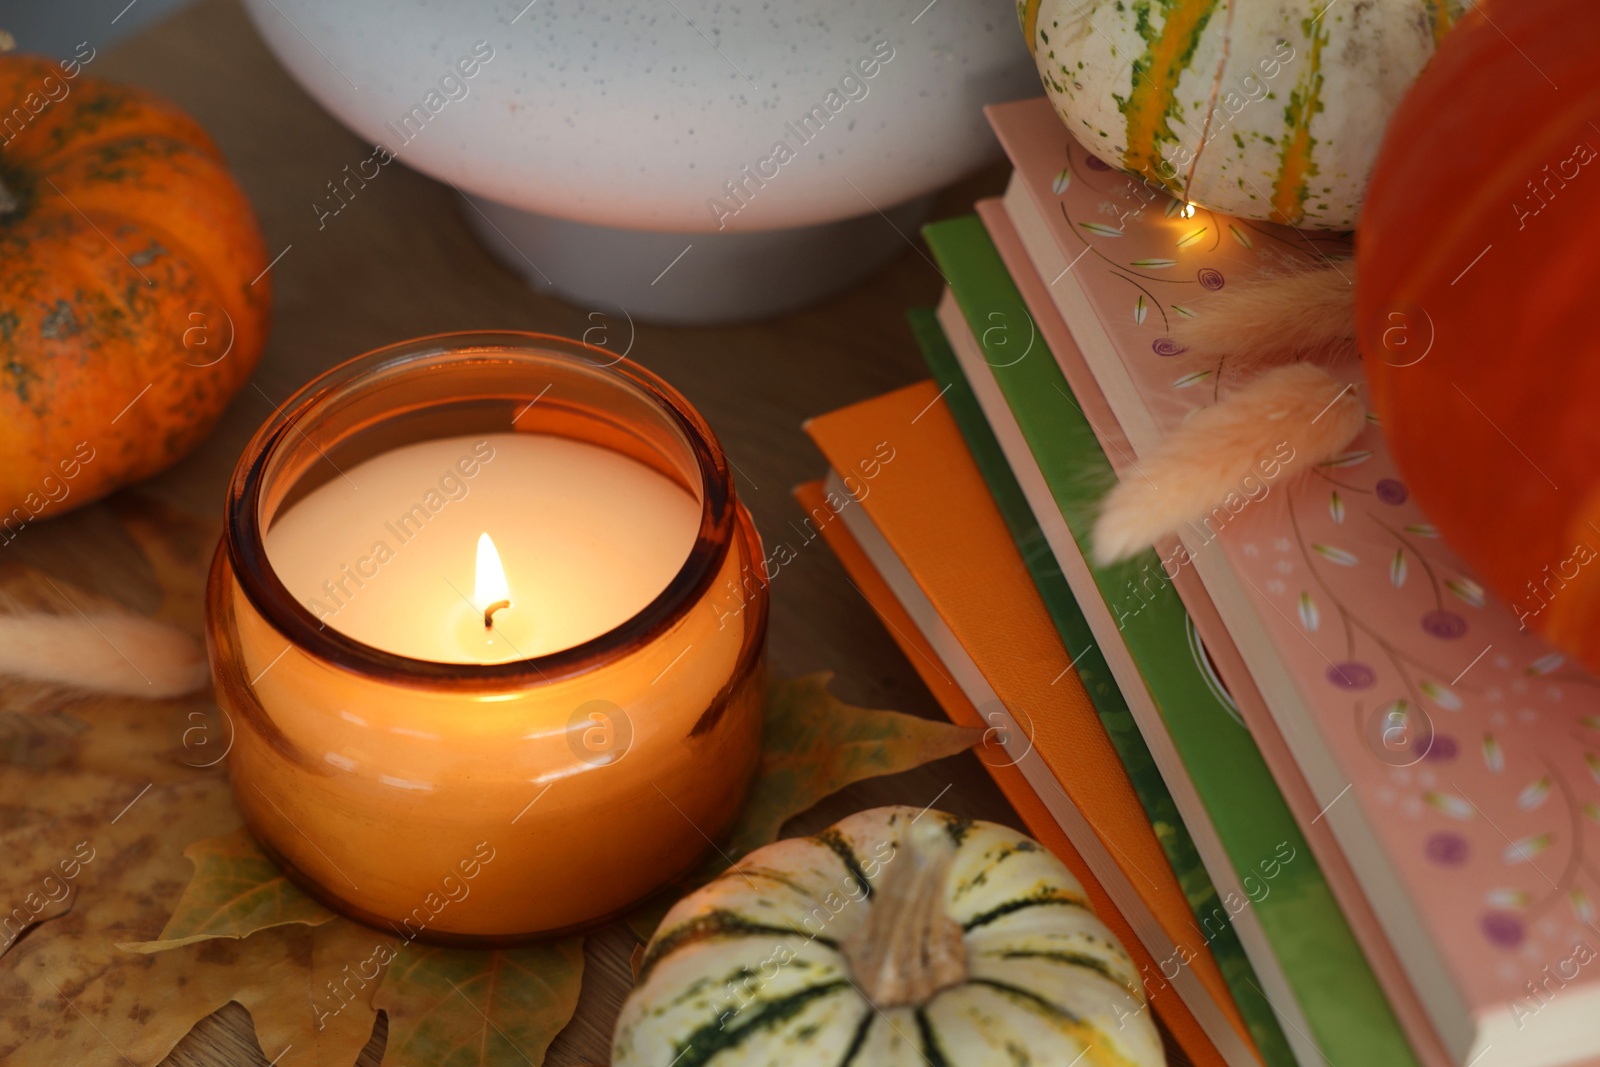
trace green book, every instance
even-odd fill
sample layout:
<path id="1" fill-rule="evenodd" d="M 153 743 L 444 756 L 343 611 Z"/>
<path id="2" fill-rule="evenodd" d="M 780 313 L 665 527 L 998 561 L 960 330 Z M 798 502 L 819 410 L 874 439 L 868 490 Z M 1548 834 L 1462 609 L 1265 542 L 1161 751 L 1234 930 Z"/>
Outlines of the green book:
<path id="1" fill-rule="evenodd" d="M 1258 983 L 1249 983 L 1254 998 L 1234 990 L 1241 1010 L 1250 1021 L 1263 1005 L 1274 1016 L 1303 1018 L 1309 1033 L 1295 1032 L 1301 1046 L 1309 1039 L 1322 1062 L 1408 1067 L 1417 1064 L 1407 1040 L 1264 760 L 1204 658 L 1184 606 L 1170 583 L 1159 584 L 1136 614 L 1119 616 L 1120 633 L 1161 722 L 1233 869 L 1223 881 L 1248 888 L 1248 906 L 1264 935 L 1270 959 L 1256 958 L 1256 967 L 1281 973 L 1294 1003 L 1270 1003 Z M 1000 400 L 985 409 L 989 434 L 968 436 L 991 455 L 979 464 L 987 476 L 1001 463 L 1032 464 L 1048 488 L 1049 500 L 1032 499 L 1033 508 L 1053 506 L 1064 520 L 1075 545 L 1063 546 L 1088 561 L 1091 530 L 1099 499 L 1117 477 L 1058 365 L 1040 338 L 1031 335 L 1028 355 L 1022 358 L 1015 331 L 992 329 L 994 324 L 1032 324 L 1022 297 L 979 218 L 968 216 L 928 226 L 924 233 L 962 311 L 983 359 L 953 372 L 991 375 Z M 1088 567 L 1093 585 L 1108 611 L 1146 568 L 1161 566 L 1152 549 L 1113 567 Z M 1026 494 L 1014 472 L 995 493 L 998 500 Z M 1270 1063 L 1287 1050 L 1258 1040 Z M 965 396 L 983 398 L 984 383 L 969 382 Z M 1201 916 L 1202 930 L 1215 928 L 1213 916 Z M 1027 536 L 1044 537 L 1036 520 Z M 1007 439 L 1007 423 L 1020 438 Z"/>
<path id="2" fill-rule="evenodd" d="M 1272 1009 L 1260 990 L 1260 983 L 1176 805 L 1043 532 L 992 431 L 932 309 L 913 309 L 907 316 L 927 364 L 1012 535 L 1046 607 L 1120 759 L 1197 921 L 1220 915 L 1203 931 L 1212 953 L 1267 1067 L 1298 1067 L 1296 1059 Z"/>

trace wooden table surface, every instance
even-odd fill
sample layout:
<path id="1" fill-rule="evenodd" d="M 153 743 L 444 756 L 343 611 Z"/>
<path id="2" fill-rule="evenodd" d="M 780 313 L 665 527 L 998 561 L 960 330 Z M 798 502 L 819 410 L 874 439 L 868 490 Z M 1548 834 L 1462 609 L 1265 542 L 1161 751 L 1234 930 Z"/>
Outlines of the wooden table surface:
<path id="1" fill-rule="evenodd" d="M 205 0 L 162 25 L 94 59 L 89 74 L 145 85 L 189 110 L 214 136 L 259 215 L 271 256 L 289 248 L 273 269 L 275 293 L 271 340 L 260 367 L 205 445 L 145 488 L 191 511 L 220 510 L 225 482 L 247 438 L 284 398 L 318 372 L 368 349 L 410 337 L 460 329 L 511 328 L 577 336 L 594 323 L 588 309 L 538 295 L 490 258 L 466 229 L 454 191 L 402 166 L 388 167 L 320 231 L 313 208 L 345 166 L 365 158 L 371 149 L 322 110 L 282 69 L 232 0 Z M 943 282 L 922 251 L 908 244 L 904 253 L 867 284 L 801 313 L 751 325 L 714 328 L 638 327 L 630 357 L 673 382 L 705 414 L 739 471 L 738 488 L 769 545 L 791 539 L 803 513 L 790 496 L 791 486 L 824 473 L 825 462 L 799 429 L 804 419 L 927 377 L 903 317 L 907 307 L 935 303 Z M 779 677 L 832 669 L 835 693 L 852 702 L 935 717 L 941 714 L 927 690 L 825 546 L 817 541 L 772 581 L 771 667 Z M 971 817 L 1021 825 L 975 757 L 969 754 L 847 789 L 796 821 L 792 829 L 807 833 L 855 810 L 887 803 L 930 804 Z M 590 939 L 582 996 L 576 1016 L 549 1051 L 551 1065 L 608 1062 L 610 1028 L 631 984 L 632 935 L 615 927 Z M 170 1056 L 170 1065 L 265 1065 L 247 1012 L 232 1003 L 197 1026 Z M 935 217 L 968 212 L 975 197 L 999 193 L 1009 168 L 999 163 L 941 196 Z M 377 1064 L 385 1031 L 382 1019 L 360 1063 Z M 627 322 L 611 321 L 616 348 L 625 340 Z"/>

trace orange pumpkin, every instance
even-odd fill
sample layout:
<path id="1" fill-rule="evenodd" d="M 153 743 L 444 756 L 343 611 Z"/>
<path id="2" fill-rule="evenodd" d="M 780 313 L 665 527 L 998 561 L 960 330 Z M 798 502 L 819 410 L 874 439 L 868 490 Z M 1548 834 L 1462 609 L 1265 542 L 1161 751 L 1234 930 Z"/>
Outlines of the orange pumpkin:
<path id="1" fill-rule="evenodd" d="M 81 76 L 79 64 L 24 56 L 0 56 L 0 543 L 11 540 L 32 520 L 95 500 L 121 485 L 156 473 L 193 448 L 213 426 L 227 402 L 248 379 L 264 345 L 270 301 L 265 245 L 249 205 L 229 174 L 219 151 L 193 119 L 148 92 Z"/>
<path id="2" fill-rule="evenodd" d="M 1487 0 L 1451 33 L 1394 115 L 1376 163 L 1359 225 L 1357 319 L 1373 402 L 1399 466 L 1423 508 L 1451 544 L 1533 630 L 1600 669 L 1600 264 L 1600 71 L 1594 66 L 1600 7 L 1589 0 Z"/>

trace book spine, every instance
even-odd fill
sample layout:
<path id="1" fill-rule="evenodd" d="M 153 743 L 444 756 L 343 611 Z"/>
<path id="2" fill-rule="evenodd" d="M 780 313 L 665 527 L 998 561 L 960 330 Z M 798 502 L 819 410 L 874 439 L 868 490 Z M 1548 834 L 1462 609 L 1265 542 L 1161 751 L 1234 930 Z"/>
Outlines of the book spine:
<path id="1" fill-rule="evenodd" d="M 926 362 L 1000 511 L 1138 797 L 1189 904 L 1202 930 L 1266 1067 L 1298 1067 L 1296 1059 L 1271 1007 L 1260 990 L 1260 983 L 1189 832 L 1040 527 L 931 309 L 914 309 L 907 315 Z"/>
<path id="2" fill-rule="evenodd" d="M 1207 680 L 1205 666 L 1189 640 L 1189 617 L 1170 582 L 1151 582 L 1130 622 L 1118 609 L 1141 575 L 1163 575 L 1162 564 L 1154 551 L 1110 568 L 1091 568 L 1091 578 L 1105 605 L 1119 621 L 1120 634 L 1190 777 L 1249 901 L 1227 903 L 1252 908 L 1321 1053 L 1334 1062 L 1377 1062 L 1415 1067 L 1416 1057 L 1252 737 L 1229 711 L 1224 698 Z M 1040 338 L 1025 360 L 994 348 L 998 337 L 974 331 L 998 386 L 1080 554 L 1085 556 L 1101 492 L 1115 483 L 1116 474 L 1055 359 Z M 930 226 L 924 231 L 967 322 L 987 322 L 990 312 L 1027 316 L 1027 305 L 981 220 L 971 216 Z"/>

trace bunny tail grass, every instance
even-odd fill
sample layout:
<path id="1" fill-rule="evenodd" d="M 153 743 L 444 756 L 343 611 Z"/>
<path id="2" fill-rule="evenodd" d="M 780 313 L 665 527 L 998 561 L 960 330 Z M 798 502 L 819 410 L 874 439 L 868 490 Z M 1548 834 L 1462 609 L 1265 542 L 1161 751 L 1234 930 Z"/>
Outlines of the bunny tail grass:
<path id="1" fill-rule="evenodd" d="M 1299 363 L 1270 370 L 1218 403 L 1195 413 L 1108 495 L 1093 534 L 1095 562 L 1103 566 L 1129 557 L 1188 524 L 1219 518 L 1219 528 L 1248 502 L 1261 499 L 1276 484 L 1340 453 L 1365 425 L 1364 407 L 1351 388 L 1311 364 Z"/>
<path id="2" fill-rule="evenodd" d="M 119 614 L 63 615 L 29 613 L 0 616 L 0 674 L 82 690 L 154 699 L 174 697 L 196 690 L 210 679 L 204 649 L 193 638 L 168 625 L 139 616 Z"/>
<path id="3" fill-rule="evenodd" d="M 1293 354 L 1331 356 L 1356 352 L 1354 264 L 1347 263 L 1240 282 L 1209 300 L 1195 318 L 1178 320 L 1171 338 L 1186 349 L 1186 356 L 1212 362 L 1227 356 L 1235 369 L 1284 362 Z"/>

